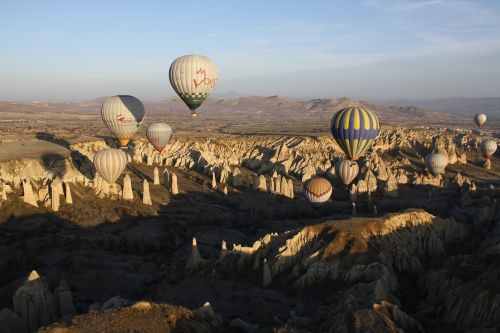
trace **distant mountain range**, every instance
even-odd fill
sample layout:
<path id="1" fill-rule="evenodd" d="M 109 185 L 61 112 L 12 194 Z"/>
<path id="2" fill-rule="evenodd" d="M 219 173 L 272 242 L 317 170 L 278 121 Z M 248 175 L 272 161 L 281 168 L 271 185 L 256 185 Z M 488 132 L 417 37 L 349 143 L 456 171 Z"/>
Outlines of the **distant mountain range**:
<path id="1" fill-rule="evenodd" d="M 304 101 L 300 101 L 278 96 L 270 96 L 266 97 L 258 96 L 232 97 L 220 98 L 216 95 L 203 104 L 199 112 L 209 114 L 216 117 L 227 115 L 239 117 L 250 117 L 257 116 L 262 119 L 276 120 L 284 117 L 298 120 L 317 121 L 327 121 L 336 110 L 348 106 L 357 106 L 369 108 L 377 113 L 381 122 L 391 124 L 421 124 L 426 125 L 460 123 L 466 124 L 471 122 L 471 117 L 478 112 L 486 112 L 491 119 L 500 119 L 500 98 L 451 98 L 426 101 L 422 100 L 408 101 L 402 100 L 380 103 L 373 103 L 365 101 L 354 101 L 346 97 L 334 99 L 315 99 Z M 0 112 L 7 111 L 36 112 L 54 112 L 99 113 L 101 104 L 107 97 L 100 97 L 93 100 L 80 102 L 0 102 Z M 183 102 L 177 97 L 173 97 L 157 102 L 145 102 L 146 111 L 153 114 L 162 113 L 172 114 L 189 112 Z M 239 94 L 235 92 L 228 92 L 227 96 Z"/>
<path id="2" fill-rule="evenodd" d="M 385 102 L 389 105 L 403 106 L 410 105 L 435 111 L 448 113 L 469 118 L 480 112 L 486 114 L 490 120 L 500 121 L 500 97 L 485 97 L 481 98 L 448 98 L 424 100 L 397 100 Z"/>

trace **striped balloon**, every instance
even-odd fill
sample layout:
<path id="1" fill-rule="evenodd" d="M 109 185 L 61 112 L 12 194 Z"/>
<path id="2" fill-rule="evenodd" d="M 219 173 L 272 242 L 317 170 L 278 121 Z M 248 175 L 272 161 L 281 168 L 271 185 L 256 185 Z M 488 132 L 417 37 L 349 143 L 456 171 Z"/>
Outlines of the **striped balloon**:
<path id="1" fill-rule="evenodd" d="M 482 155 L 485 159 L 491 159 L 492 155 L 493 156 L 497 149 L 497 145 L 496 141 L 492 140 L 485 140 L 480 144 L 480 148 Z"/>
<path id="2" fill-rule="evenodd" d="M 184 55 L 174 60 L 170 67 L 169 74 L 170 83 L 175 91 L 191 110 L 192 117 L 196 115 L 195 110 L 203 103 L 217 83 L 218 77 L 218 73 L 216 65 L 207 57 L 200 55 Z"/>
<path id="3" fill-rule="evenodd" d="M 172 135 L 172 130 L 169 124 L 161 123 L 154 123 L 147 127 L 146 135 L 149 141 L 154 147 L 157 151 L 161 153 L 170 140 Z"/>
<path id="4" fill-rule="evenodd" d="M 330 182 L 324 178 L 315 176 L 305 182 L 304 189 L 306 197 L 307 197 L 308 201 L 314 204 L 320 204 L 326 202 L 331 196 L 333 188 Z"/>
<path id="5" fill-rule="evenodd" d="M 119 149 L 108 148 L 110 149 L 99 150 L 95 155 L 93 161 L 96 169 L 100 176 L 110 184 L 114 184 L 118 178 L 124 170 L 126 166 L 127 161 L 127 157 L 126 153 Z"/>
<path id="6" fill-rule="evenodd" d="M 341 159 L 335 165 L 336 173 L 341 179 L 346 186 L 347 186 L 355 179 L 359 172 L 359 168 L 357 163 L 353 161 Z"/>
<path id="7" fill-rule="evenodd" d="M 338 144 L 350 160 L 356 160 L 363 155 L 377 137 L 380 130 L 380 125 L 377 116 L 372 112 L 366 109 L 357 107 L 348 107 L 340 110 L 332 117 L 331 128 L 332 135 Z"/>
<path id="8" fill-rule="evenodd" d="M 126 146 L 130 140 L 138 130 L 145 115 L 145 110 L 141 101 L 135 97 L 127 95 L 121 95 L 108 98 L 103 104 L 101 110 L 101 115 L 104 122 L 108 128 L 119 140 L 122 147 Z"/>
<path id="9" fill-rule="evenodd" d="M 427 167 L 431 173 L 435 176 L 437 176 L 442 173 L 445 173 L 445 169 L 448 163 L 448 157 L 446 154 L 440 153 L 429 153 L 425 158 L 425 162 Z"/>

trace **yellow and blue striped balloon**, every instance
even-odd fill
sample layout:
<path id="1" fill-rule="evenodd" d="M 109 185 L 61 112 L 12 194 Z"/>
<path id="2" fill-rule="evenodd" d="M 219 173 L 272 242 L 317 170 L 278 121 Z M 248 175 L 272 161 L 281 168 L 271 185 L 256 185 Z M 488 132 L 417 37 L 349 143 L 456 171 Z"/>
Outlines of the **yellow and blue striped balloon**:
<path id="1" fill-rule="evenodd" d="M 331 134 L 350 160 L 357 160 L 366 151 L 377 137 L 380 130 L 380 125 L 377 117 L 373 112 L 363 108 L 357 107 L 348 107 L 340 110 L 333 116 L 331 124 Z"/>

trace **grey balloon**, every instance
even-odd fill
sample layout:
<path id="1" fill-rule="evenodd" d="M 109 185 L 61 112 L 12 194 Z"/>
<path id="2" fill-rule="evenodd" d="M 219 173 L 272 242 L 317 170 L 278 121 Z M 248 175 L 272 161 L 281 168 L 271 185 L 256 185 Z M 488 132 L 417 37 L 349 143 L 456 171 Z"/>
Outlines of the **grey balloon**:
<path id="1" fill-rule="evenodd" d="M 146 135 L 149 141 L 154 147 L 157 151 L 161 153 L 170 140 L 172 135 L 172 129 L 170 125 L 163 123 L 153 123 L 147 128 Z"/>

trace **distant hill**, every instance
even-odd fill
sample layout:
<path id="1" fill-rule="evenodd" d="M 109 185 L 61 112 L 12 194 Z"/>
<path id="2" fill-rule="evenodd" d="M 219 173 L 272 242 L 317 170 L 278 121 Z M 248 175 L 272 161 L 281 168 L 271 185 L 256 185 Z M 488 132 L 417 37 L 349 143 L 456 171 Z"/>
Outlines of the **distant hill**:
<path id="1" fill-rule="evenodd" d="M 410 105 L 419 107 L 435 111 L 448 113 L 469 118 L 473 117 L 476 113 L 481 112 L 487 114 L 489 119 L 499 121 L 500 119 L 500 97 L 485 97 L 481 98 L 448 98 L 425 100 L 398 100 L 385 102 L 389 105 L 405 106 Z"/>
<path id="2" fill-rule="evenodd" d="M 279 96 L 250 96 L 234 98 L 215 98 L 207 99 L 199 111 L 217 117 L 223 117 L 227 115 L 233 117 L 256 117 L 260 120 L 277 120 L 285 118 L 297 121 L 313 121 L 328 122 L 335 111 L 347 106 L 359 106 L 368 108 L 376 112 L 381 122 L 391 124 L 437 124 L 462 123 L 470 120 L 459 113 L 453 114 L 449 112 L 440 111 L 432 111 L 426 108 L 417 106 L 398 106 L 378 104 L 365 101 L 354 101 L 346 97 L 334 99 L 315 99 L 304 101 L 299 101 Z M 34 102 L 30 103 L 8 102 L 0 102 L 0 112 L 10 112 L 14 111 L 25 112 L 86 113 L 99 114 L 101 105 L 106 97 L 100 97 L 93 100 L 80 102 Z M 189 111 L 179 97 L 171 97 L 165 100 L 157 102 L 145 102 L 146 112 L 152 114 L 184 114 Z"/>

